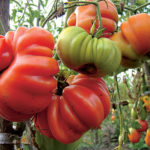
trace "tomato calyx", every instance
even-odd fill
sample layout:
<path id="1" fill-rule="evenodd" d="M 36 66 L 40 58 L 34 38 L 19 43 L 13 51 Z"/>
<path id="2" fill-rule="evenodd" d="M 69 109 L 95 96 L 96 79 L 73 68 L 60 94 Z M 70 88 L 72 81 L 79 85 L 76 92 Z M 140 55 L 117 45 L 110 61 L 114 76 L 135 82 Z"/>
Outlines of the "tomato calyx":
<path id="1" fill-rule="evenodd" d="M 62 72 L 56 75 L 57 81 L 57 88 L 55 94 L 59 96 L 61 96 L 64 88 L 68 86 L 69 86 L 68 82 L 66 81 L 67 79 L 64 74 L 63 71 Z"/>
<path id="2" fill-rule="evenodd" d="M 57 89 L 55 94 L 59 96 L 61 96 L 64 88 L 70 85 L 65 81 L 62 81 L 58 80 L 57 83 Z"/>

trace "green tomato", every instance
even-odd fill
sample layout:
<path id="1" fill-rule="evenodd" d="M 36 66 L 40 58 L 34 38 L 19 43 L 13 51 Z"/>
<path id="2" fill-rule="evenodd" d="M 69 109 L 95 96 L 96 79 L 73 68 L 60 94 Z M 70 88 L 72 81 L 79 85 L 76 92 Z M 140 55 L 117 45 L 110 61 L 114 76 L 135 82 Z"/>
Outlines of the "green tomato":
<path id="1" fill-rule="evenodd" d="M 137 111 L 136 113 L 135 108 L 132 108 L 131 111 L 131 118 L 133 119 L 137 119 L 138 118 Z"/>
<path id="2" fill-rule="evenodd" d="M 98 39 L 89 34 L 83 29 L 79 27 L 72 26 L 64 29 L 60 34 L 57 41 L 57 46 L 56 50 L 59 57 L 64 64 L 71 69 L 72 69 L 78 72 L 92 76 L 98 77 L 103 76 L 107 74 L 111 74 L 113 72 L 120 66 L 121 58 L 121 53 L 115 42 L 111 40 L 106 38 L 102 38 Z"/>

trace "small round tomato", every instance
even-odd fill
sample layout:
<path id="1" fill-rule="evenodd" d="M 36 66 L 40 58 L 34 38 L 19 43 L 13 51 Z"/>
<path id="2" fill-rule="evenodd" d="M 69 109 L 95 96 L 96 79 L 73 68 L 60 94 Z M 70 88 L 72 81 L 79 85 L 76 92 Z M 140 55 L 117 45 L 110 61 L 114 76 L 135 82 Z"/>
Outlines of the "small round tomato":
<path id="1" fill-rule="evenodd" d="M 148 124 L 146 120 L 138 120 L 139 125 L 140 123 L 140 128 L 136 130 L 140 131 L 138 132 L 143 132 L 147 130 L 148 128 Z"/>
<path id="2" fill-rule="evenodd" d="M 129 130 L 130 133 L 128 135 L 129 141 L 133 143 L 138 143 L 140 139 L 141 135 L 140 132 L 135 129 L 131 128 Z"/>

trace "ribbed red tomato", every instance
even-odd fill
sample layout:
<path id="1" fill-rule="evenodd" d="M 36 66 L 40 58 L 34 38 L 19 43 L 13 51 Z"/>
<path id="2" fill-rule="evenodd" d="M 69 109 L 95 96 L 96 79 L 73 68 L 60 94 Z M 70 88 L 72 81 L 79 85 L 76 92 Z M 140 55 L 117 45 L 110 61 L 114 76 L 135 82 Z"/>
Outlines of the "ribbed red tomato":
<path id="1" fill-rule="evenodd" d="M 37 126 L 38 130 L 45 135 L 49 137 L 53 137 L 57 140 L 65 144 L 73 142 L 81 137 L 83 134 L 85 132 L 91 128 L 98 128 L 104 119 L 108 114 L 110 110 L 110 99 L 108 90 L 106 85 L 103 79 L 101 78 L 94 78 L 85 76 L 81 74 L 74 77 L 70 85 L 64 88 L 62 95 L 55 95 L 51 96 L 50 100 L 50 104 L 48 108 L 48 110 L 43 110 L 46 112 L 41 112 L 36 115 L 35 117 L 35 126 Z M 44 130 L 43 132 L 42 128 L 46 128 L 45 132 Z M 43 120 L 42 118 L 46 118 L 47 116 L 47 121 L 46 119 Z M 49 133 L 45 133 L 46 130 Z M 45 115 L 45 117 L 40 116 Z M 48 126 L 47 128 L 47 123 L 48 121 Z M 36 121 L 37 119 L 38 121 L 37 123 Z M 45 120 L 45 123 L 43 123 L 44 121 Z"/>
<path id="2" fill-rule="evenodd" d="M 0 115 L 4 118 L 10 121 L 22 121 L 30 118 L 33 114 L 41 111 L 46 108 L 49 104 L 49 96 L 52 94 L 51 91 L 55 90 L 57 85 L 57 80 L 52 76 L 59 71 L 58 64 L 56 60 L 52 58 L 52 50 L 54 47 L 54 39 L 51 33 L 43 29 L 38 27 L 34 27 L 30 29 L 24 27 L 20 27 L 14 32 L 11 31 L 7 33 L 5 37 L 1 36 L 0 41 L 0 59 L 4 60 L 0 62 L 0 69 L 1 73 L 0 78 Z"/>
<path id="3" fill-rule="evenodd" d="M 94 5 L 90 4 L 89 5 L 81 6 L 77 7 L 74 13 L 72 13 L 68 20 L 68 26 L 77 26 L 82 28 L 89 33 L 90 33 L 90 29 L 92 25 L 92 22 L 95 20 L 96 16 L 96 7 Z M 99 1 L 100 12 L 101 14 L 102 23 L 102 27 L 106 29 L 104 32 L 106 35 L 107 36 L 115 31 L 116 27 L 117 27 L 118 17 L 117 9 L 116 8 L 112 1 L 108 0 L 104 1 Z M 97 30 L 98 27 L 99 25 L 98 19 L 95 26 Z M 92 0 L 87 0 L 90 1 L 94 1 Z"/>

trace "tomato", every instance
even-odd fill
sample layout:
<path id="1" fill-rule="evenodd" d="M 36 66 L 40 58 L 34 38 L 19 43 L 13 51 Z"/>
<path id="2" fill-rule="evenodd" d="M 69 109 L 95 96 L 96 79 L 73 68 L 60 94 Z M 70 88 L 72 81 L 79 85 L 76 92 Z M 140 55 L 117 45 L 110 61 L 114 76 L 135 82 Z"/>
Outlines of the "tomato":
<path id="1" fill-rule="evenodd" d="M 129 17 L 128 20 L 123 22 L 120 27 L 121 31 L 118 32 L 111 37 L 112 40 L 116 42 L 119 48 L 122 53 L 122 65 L 123 67 L 132 68 L 138 67 L 140 66 L 142 61 L 141 60 L 146 58 L 147 55 L 149 58 L 150 46 L 150 32 L 149 28 L 150 24 L 150 15 L 143 13 L 135 15 Z"/>
<path id="2" fill-rule="evenodd" d="M 135 15 L 129 17 L 128 21 L 122 23 L 121 26 L 121 31 L 123 35 L 132 46 L 134 50 L 137 54 L 143 55 L 147 54 L 150 50 L 150 32 L 149 28 L 150 24 L 150 15 L 143 13 Z"/>
<path id="3" fill-rule="evenodd" d="M 150 145 L 150 129 L 147 129 L 146 135 L 145 138 L 145 142 L 149 147 Z"/>
<path id="4" fill-rule="evenodd" d="M 5 104 L 0 101 L 0 116 L 3 118 L 12 122 L 21 122 L 27 120 L 33 116 L 33 114 L 28 114 L 17 112 L 12 109 Z"/>
<path id="5" fill-rule="evenodd" d="M 4 47 L 12 52 L 13 60 L 9 61 L 6 68 L 1 72 L 0 81 L 0 112 L 1 116 L 8 120 L 13 121 L 21 121 L 30 117 L 35 113 L 39 112 L 46 108 L 49 104 L 49 97 L 52 93 L 51 91 L 55 90 L 57 86 L 57 80 L 52 76 L 59 71 L 58 64 L 56 60 L 52 58 L 52 50 L 54 47 L 54 39 L 52 35 L 47 31 L 43 29 L 38 27 L 34 27 L 30 29 L 23 27 L 19 27 L 16 32 L 9 32 L 0 42 L 1 46 L 5 40 L 6 41 Z M 12 116 L 8 116 L 12 113 Z"/>
<path id="6" fill-rule="evenodd" d="M 1 59 L 0 64 L 0 71 L 1 71 L 6 68 L 8 67 L 11 62 L 13 58 L 13 52 L 9 47 L 7 41 L 8 37 L 7 35 L 7 40 L 4 36 L 0 36 L 0 61 Z"/>
<path id="7" fill-rule="evenodd" d="M 146 131 L 148 128 L 148 124 L 146 120 L 138 120 L 139 125 L 140 123 L 140 127 L 141 128 L 137 129 L 137 131 L 142 132 Z"/>
<path id="8" fill-rule="evenodd" d="M 94 5 L 90 4 L 91 5 L 80 6 L 76 8 L 75 12 L 72 13 L 68 20 L 68 26 L 77 26 L 82 28 L 89 33 L 90 33 L 90 29 L 92 25 L 92 22 L 95 20 L 96 16 L 96 7 Z M 116 28 L 118 20 L 118 15 L 117 10 L 114 4 L 109 0 L 105 0 L 107 1 L 99 1 L 100 12 L 101 14 L 102 24 L 102 28 L 104 28 L 106 29 L 104 33 L 107 37 L 108 36 L 114 32 Z M 99 22 L 97 18 L 96 27 L 95 31 L 99 26 Z M 93 0 L 88 0 L 91 1 Z"/>
<path id="9" fill-rule="evenodd" d="M 56 140 L 66 144 L 73 142 L 81 137 L 83 134 L 85 132 L 91 128 L 98 128 L 104 119 L 108 114 L 110 110 L 110 99 L 107 87 L 103 79 L 99 78 L 94 78 L 79 74 L 79 75 L 75 76 L 69 86 L 65 87 L 61 95 L 52 95 L 50 99 L 50 103 L 49 106 L 46 111 L 47 111 L 47 119 L 44 124 L 48 121 L 48 124 L 49 128 L 48 128 Z M 38 124 L 43 124 L 43 122 L 41 118 L 45 118 L 38 115 L 42 113 L 37 113 L 36 117 L 39 119 Z M 39 131 L 42 129 L 38 129 Z"/>
<path id="10" fill-rule="evenodd" d="M 145 109 L 146 107 L 147 112 L 150 112 L 150 97 L 148 95 L 144 95 L 146 96 L 141 97 L 141 99 L 144 103 Z"/>
<path id="11" fill-rule="evenodd" d="M 123 35 L 122 35 L 121 31 L 120 31 L 116 33 L 111 37 L 111 41 L 112 40 L 118 45 L 120 52 L 121 50 L 122 56 L 121 65 L 125 68 L 135 68 L 141 65 L 140 58 L 140 56 L 136 54 L 136 53 L 133 49 L 130 43 L 129 44 Z"/>
<path id="12" fill-rule="evenodd" d="M 143 57 L 145 55 L 149 55 L 150 49 L 150 32 L 149 28 L 150 24 L 150 15 L 143 13 L 139 13 L 141 14 L 134 15 L 129 17 L 128 20 L 122 23 L 120 28 L 121 30 L 122 31 L 113 36 L 112 37 L 111 39 L 117 43 L 120 48 L 123 55 L 124 56 L 128 58 L 128 59 L 135 60 L 139 59 L 139 57 Z"/>
<path id="13" fill-rule="evenodd" d="M 112 122 L 114 122 L 116 118 L 115 114 L 114 116 L 113 114 L 111 117 Z"/>
<path id="14" fill-rule="evenodd" d="M 101 77 L 107 74 L 109 74 L 113 72 L 119 67 L 121 60 L 121 53 L 119 49 L 115 43 L 113 41 L 106 38 L 102 38 L 98 39 L 89 34 L 81 28 L 79 27 L 72 26 L 64 29 L 60 34 L 57 41 L 57 52 L 59 57 L 66 66 L 80 73 L 82 73 L 90 76 Z"/>
<path id="15" fill-rule="evenodd" d="M 33 118 L 34 123 L 34 124 L 36 128 L 36 130 L 37 128 L 39 132 L 46 136 L 50 138 L 54 138 L 50 130 L 49 129 L 47 117 L 47 109 L 44 110 L 38 113 L 38 115 L 34 115 L 34 118 L 33 116 L 34 119 Z"/>
<path id="16" fill-rule="evenodd" d="M 133 143 L 138 143 L 140 139 L 141 135 L 140 132 L 135 129 L 131 128 L 129 129 L 130 133 L 128 135 L 129 141 Z"/>

